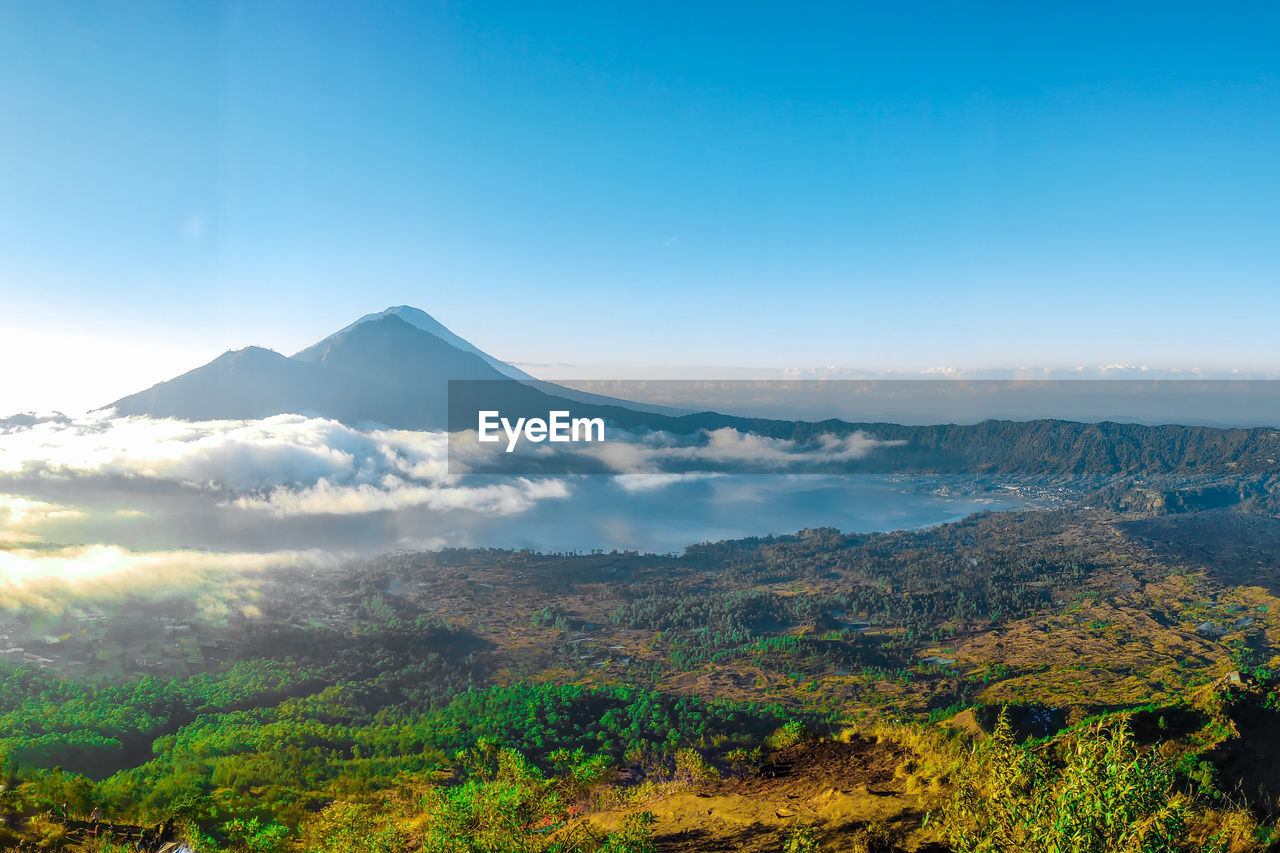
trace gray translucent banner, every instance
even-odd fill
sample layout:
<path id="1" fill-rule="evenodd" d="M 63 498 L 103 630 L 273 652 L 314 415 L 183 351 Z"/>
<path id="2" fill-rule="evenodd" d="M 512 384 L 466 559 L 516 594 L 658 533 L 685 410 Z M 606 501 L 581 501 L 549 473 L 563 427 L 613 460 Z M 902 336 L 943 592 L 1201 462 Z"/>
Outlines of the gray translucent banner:
<path id="1" fill-rule="evenodd" d="M 1202 474 L 1216 466 L 1224 472 L 1274 475 L 1280 420 L 1280 380 L 1161 380 L 1139 380 L 597 380 L 566 383 L 499 381 L 454 381 L 449 383 L 449 469 L 451 473 L 552 474 L 889 473 L 1046 475 L 1103 478 L 1140 472 Z"/>

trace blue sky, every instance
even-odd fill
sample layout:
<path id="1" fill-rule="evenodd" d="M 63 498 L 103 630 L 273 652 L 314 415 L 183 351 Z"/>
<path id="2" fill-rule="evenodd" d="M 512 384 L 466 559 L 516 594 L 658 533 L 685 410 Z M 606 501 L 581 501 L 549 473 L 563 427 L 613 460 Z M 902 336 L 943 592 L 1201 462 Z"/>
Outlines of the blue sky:
<path id="1" fill-rule="evenodd" d="M 1280 7 L 1273 4 L 956 3 L 796 4 L 95 3 L 2 1 L 0 8 L 0 356 L 14 366 L 0 409 L 104 402 L 251 342 L 293 352 L 371 310 L 413 303 L 496 356 L 527 362 L 893 368 L 1106 364 L 1280 370 Z"/>

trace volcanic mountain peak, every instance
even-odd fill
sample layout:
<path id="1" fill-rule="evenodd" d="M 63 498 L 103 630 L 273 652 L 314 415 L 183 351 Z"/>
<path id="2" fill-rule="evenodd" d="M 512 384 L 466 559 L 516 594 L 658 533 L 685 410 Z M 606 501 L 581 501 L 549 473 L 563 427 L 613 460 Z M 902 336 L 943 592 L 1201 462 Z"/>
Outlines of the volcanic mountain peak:
<path id="1" fill-rule="evenodd" d="M 550 407 L 607 408 L 614 412 L 670 414 L 667 410 L 577 391 L 538 380 L 478 349 L 418 309 L 402 305 L 366 316 L 291 357 L 255 345 L 227 352 L 201 367 L 110 404 L 118 414 L 195 420 L 260 418 L 294 412 L 331 418 L 350 424 L 373 423 L 404 429 L 441 429 L 448 423 L 448 383 L 459 380 L 503 381 L 502 399 L 508 408 L 546 413 Z"/>
<path id="2" fill-rule="evenodd" d="M 534 379 L 529 374 L 490 355 L 454 333 L 426 312 L 411 306 L 401 305 L 388 308 L 382 311 L 368 314 L 323 340 L 295 354 L 293 358 L 302 361 L 315 361 L 320 360 L 334 339 L 347 334 L 363 325 L 378 324 L 389 318 L 397 319 L 444 342 L 454 348 L 478 357 L 505 377 L 524 381 Z"/>

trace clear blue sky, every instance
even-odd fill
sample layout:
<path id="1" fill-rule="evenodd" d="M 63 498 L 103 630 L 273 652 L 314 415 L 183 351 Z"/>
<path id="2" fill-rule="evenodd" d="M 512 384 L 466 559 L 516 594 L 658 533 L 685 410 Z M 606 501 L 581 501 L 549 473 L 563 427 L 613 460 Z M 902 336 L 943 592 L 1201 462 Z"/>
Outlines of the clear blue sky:
<path id="1" fill-rule="evenodd" d="M 413 303 L 497 356 L 524 361 L 922 368 L 1129 362 L 1163 366 L 1280 369 L 1280 6 L 1273 3 L 714 3 L 180 3 L 0 1 L 0 336 L 27 346 L 35 333 L 93 350 L 114 339 L 158 380 L 234 346 L 256 343 L 291 351 L 387 304 Z"/>

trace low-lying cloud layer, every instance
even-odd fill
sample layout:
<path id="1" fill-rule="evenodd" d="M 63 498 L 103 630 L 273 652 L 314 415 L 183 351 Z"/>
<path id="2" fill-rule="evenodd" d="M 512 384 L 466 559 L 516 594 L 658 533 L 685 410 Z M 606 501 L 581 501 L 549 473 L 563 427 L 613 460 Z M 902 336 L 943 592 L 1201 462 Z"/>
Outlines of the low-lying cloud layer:
<path id="1" fill-rule="evenodd" d="M 0 546 L 7 544 L 28 542 L 36 539 L 35 532 L 41 528 L 58 522 L 84 518 L 86 514 L 77 509 L 44 501 L 31 499 L 16 495 L 0 494 Z"/>
<path id="2" fill-rule="evenodd" d="M 573 447 L 610 476 L 499 476 L 449 471 L 448 442 L 444 433 L 349 427 L 331 420 L 284 415 L 257 421 L 188 422 L 140 418 L 24 419 L 0 421 L 0 605 L 47 606 L 73 588 L 89 595 L 203 582 L 218 573 L 261 570 L 283 565 L 320 566 L 388 550 L 470 546 L 529 547 L 548 551 L 600 547 L 674 552 L 696 541 L 772 532 L 785 533 L 818 523 L 859 530 L 937 522 L 957 514 L 934 497 L 916 495 L 891 507 L 882 494 L 899 486 L 872 486 L 843 477 L 727 476 L 736 465 L 786 473 L 798 461 L 856 460 L 887 445 L 869 435 L 825 436 L 804 445 L 722 429 L 691 436 L 613 433 L 607 443 Z"/>
<path id="3" fill-rule="evenodd" d="M 390 477 L 379 484 L 338 484 L 322 478 L 313 485 L 300 489 L 281 486 L 260 497 L 239 497 L 234 504 L 240 508 L 266 511 L 278 516 L 315 515 L 349 515 L 392 511 L 419 506 L 439 510 L 467 510 L 499 515 L 509 515 L 525 511 L 541 500 L 569 497 L 568 485 L 558 480 L 533 481 L 522 477 L 510 483 L 463 487 L 446 483 L 440 480 L 425 484 Z"/>
<path id="4" fill-rule="evenodd" d="M 100 418 L 76 421 L 59 420 L 6 428 L 0 452 L 0 482 L 20 483 L 45 494 L 16 494 L 0 505 L 0 528 L 9 536 L 62 521 L 86 518 L 84 509 L 48 502 L 56 484 L 79 479 L 121 485 L 166 487 L 205 494 L 222 505 L 279 516 L 346 515 L 396 511 L 410 507 L 504 515 L 523 513 L 540 501 L 569 498 L 572 486 L 563 479 L 475 476 L 448 472 L 448 443 L 444 433 L 381 429 L 359 430 L 328 419 L 283 415 L 262 420 L 193 422 L 140 418 Z M 892 445 L 861 432 L 842 437 L 822 436 L 812 445 L 758 436 L 726 428 L 687 437 L 658 432 L 635 435 L 616 431 L 606 443 L 573 445 L 567 451 L 596 459 L 606 471 L 621 475 L 652 474 L 672 470 L 700 477 L 699 468 L 721 470 L 726 466 L 747 466 L 756 471 L 781 470 L 800 462 L 836 462 L 862 458 L 873 450 Z M 130 505 L 110 508 L 116 518 L 145 517 L 148 511 Z M 454 472 L 464 471 L 468 459 L 454 457 Z M 636 491 L 638 480 L 626 478 L 619 485 Z M 668 481 L 648 479 L 645 489 Z"/>
<path id="5" fill-rule="evenodd" d="M 624 436 L 624 440 L 595 445 L 578 445 L 581 453 L 594 456 L 620 475 L 658 473 L 674 467 L 698 475 L 704 473 L 695 469 L 700 467 L 723 468 L 743 468 L 756 473 L 787 469 L 793 466 L 846 462 L 864 458 L 874 450 L 902 445 L 901 441 L 881 441 L 864 432 L 856 432 L 842 437 L 824 433 L 811 444 L 741 432 L 731 427 L 703 432 L 692 440 L 667 433 L 651 433 L 640 436 Z"/>
<path id="6" fill-rule="evenodd" d="M 711 473 L 763 474 L 832 472 L 830 468 L 865 458 L 874 451 L 904 445 L 902 441 L 882 441 L 861 430 L 846 435 L 822 434 L 807 442 L 764 436 L 727 427 L 700 431 L 686 435 L 664 431 L 630 432 L 612 428 L 604 441 L 573 441 L 554 444 L 520 440 L 509 451 L 504 443 L 480 444 L 476 431 L 460 431 L 449 436 L 449 470 L 453 472 L 576 474 L 598 473 L 620 476 L 667 474 L 701 476 Z"/>
<path id="7" fill-rule="evenodd" d="M 203 491 L 239 508 L 271 512 L 276 515 L 329 514 L 344 515 L 390 511 L 412 506 L 502 514 L 521 512 L 539 500 L 565 497 L 569 493 L 564 483 L 517 481 L 466 485 L 446 472 L 447 443 L 443 433 L 380 429 L 358 430 L 328 419 L 283 415 L 259 421 L 184 422 L 166 419 L 114 418 L 39 423 L 27 428 L 9 428 L 0 452 L 0 476 L 47 482 L 85 477 L 165 483 Z M 144 511 L 126 508 L 115 513 L 136 516 Z M 19 510 L 28 515 L 37 511 L 37 502 Z"/>
<path id="8" fill-rule="evenodd" d="M 445 444 L 441 433 L 386 430 L 360 431 L 330 420 L 282 414 L 260 421 L 218 421 L 196 422 L 141 418 L 102 418 L 63 422 L 47 422 L 6 430 L 0 450 L 0 474 L 37 473 L 49 477 L 83 474 L 114 475 L 170 480 L 184 484 L 236 492 L 264 489 L 283 485 L 304 486 L 322 481 L 347 484 L 382 484 L 389 478 L 428 480 L 445 476 Z"/>

